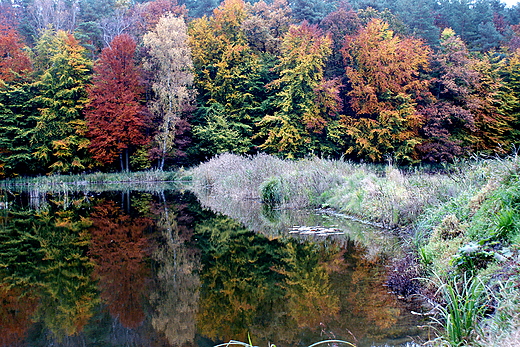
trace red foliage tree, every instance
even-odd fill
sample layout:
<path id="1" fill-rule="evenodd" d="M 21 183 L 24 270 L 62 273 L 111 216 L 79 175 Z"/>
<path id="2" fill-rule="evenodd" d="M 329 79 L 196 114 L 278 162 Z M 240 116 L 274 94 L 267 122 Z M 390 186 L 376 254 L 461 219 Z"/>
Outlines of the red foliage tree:
<path id="1" fill-rule="evenodd" d="M 9 25 L 9 21 L 4 22 L 0 22 L 0 80 L 7 82 L 14 80 L 18 74 L 30 71 L 31 69 L 31 63 L 28 56 L 22 49 L 24 45 L 21 38 L 18 33 L 12 25 Z M 0 16 L 0 20 L 4 20 L 4 16 Z"/>
<path id="2" fill-rule="evenodd" d="M 141 101 L 144 90 L 140 82 L 140 71 L 137 66 L 134 59 L 136 48 L 136 43 L 129 35 L 123 34 L 115 37 L 108 48 L 103 49 L 99 60 L 94 68 L 95 73 L 93 86 L 89 90 L 90 103 L 86 115 L 88 130 L 88 135 L 91 140 L 90 148 L 93 158 L 105 164 L 113 163 L 119 157 L 121 161 L 121 168 L 128 170 L 129 166 L 128 160 L 130 152 L 137 146 L 145 145 L 148 141 L 145 135 L 148 121 L 147 112 Z"/>

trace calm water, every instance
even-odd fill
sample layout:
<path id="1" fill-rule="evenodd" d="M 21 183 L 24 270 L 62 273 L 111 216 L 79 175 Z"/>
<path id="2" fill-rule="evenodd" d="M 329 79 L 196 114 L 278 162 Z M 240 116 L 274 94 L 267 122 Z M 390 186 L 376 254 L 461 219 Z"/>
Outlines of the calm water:
<path id="1" fill-rule="evenodd" d="M 398 240 L 380 231 L 329 215 L 306 212 L 269 210 L 253 200 L 237 204 L 202 199 L 202 206 L 192 194 L 173 191 L 142 192 L 129 190 L 116 192 L 57 194 L 0 192 L 0 346 L 210 346 L 230 339 L 248 341 L 248 335 L 257 346 L 267 346 L 270 341 L 278 346 L 307 346 L 317 341 L 334 338 L 355 342 L 360 346 L 404 344 L 424 332 L 416 327 L 424 323 L 408 312 L 412 308 L 397 300 L 384 286 L 387 259 L 399 251 Z M 317 225 L 329 228 L 328 235 L 309 235 L 303 227 Z"/>

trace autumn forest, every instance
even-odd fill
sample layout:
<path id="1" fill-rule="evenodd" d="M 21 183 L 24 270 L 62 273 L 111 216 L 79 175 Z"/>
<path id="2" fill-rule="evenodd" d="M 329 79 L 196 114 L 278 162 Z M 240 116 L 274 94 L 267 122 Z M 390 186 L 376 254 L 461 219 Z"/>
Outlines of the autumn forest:
<path id="1" fill-rule="evenodd" d="M 249 154 L 264 152 L 287 158 L 300 158 L 311 155 L 371 162 L 393 161 L 402 164 L 449 162 L 471 154 L 502 155 L 515 151 L 520 143 L 520 6 L 507 7 L 498 0 L 351 0 L 345 3 L 326 0 L 259 1 L 227 0 L 220 4 L 212 0 L 156 0 L 148 2 L 121 0 L 17 0 L 0 2 L 0 178 L 55 173 L 156 169 L 163 169 L 196 163 L 223 152 Z"/>

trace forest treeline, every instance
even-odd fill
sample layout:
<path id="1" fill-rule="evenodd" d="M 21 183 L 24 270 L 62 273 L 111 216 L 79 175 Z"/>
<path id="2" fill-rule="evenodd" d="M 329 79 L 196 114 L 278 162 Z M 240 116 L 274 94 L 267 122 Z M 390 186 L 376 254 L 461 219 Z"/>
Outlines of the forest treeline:
<path id="1" fill-rule="evenodd" d="M 452 161 L 456 157 L 474 154 L 500 155 L 514 151 L 520 142 L 520 5 L 508 8 L 498 0 L 383 0 L 342 2 L 315 0 L 245 2 L 241 0 L 226 0 L 219 5 L 213 0 L 132 2 L 124 0 L 15 0 L 0 3 L 0 177 L 23 175 L 158 168 L 195 163 L 223 152 L 248 154 L 264 152 L 294 159 L 312 155 L 378 162 L 389 160 L 405 164 Z"/>

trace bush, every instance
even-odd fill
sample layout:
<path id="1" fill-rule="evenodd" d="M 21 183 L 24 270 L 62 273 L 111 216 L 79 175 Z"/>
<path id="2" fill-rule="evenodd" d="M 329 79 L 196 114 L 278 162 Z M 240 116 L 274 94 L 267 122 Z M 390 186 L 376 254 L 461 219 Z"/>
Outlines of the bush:
<path id="1" fill-rule="evenodd" d="M 261 184 L 260 188 L 262 201 L 265 203 L 274 205 L 279 204 L 283 201 L 282 185 L 279 177 L 272 177 L 266 181 Z"/>

